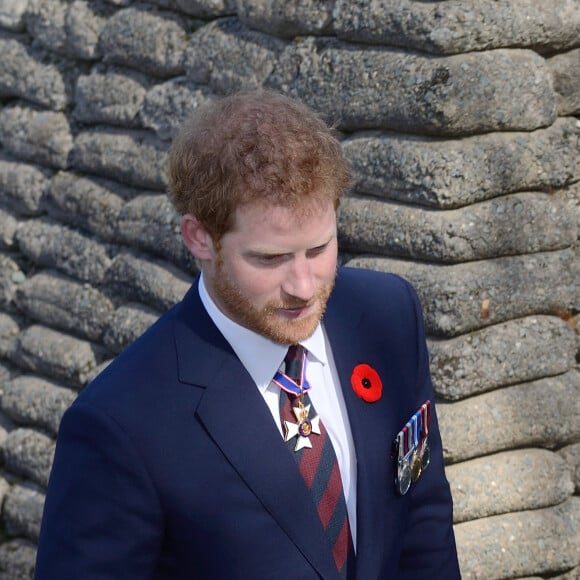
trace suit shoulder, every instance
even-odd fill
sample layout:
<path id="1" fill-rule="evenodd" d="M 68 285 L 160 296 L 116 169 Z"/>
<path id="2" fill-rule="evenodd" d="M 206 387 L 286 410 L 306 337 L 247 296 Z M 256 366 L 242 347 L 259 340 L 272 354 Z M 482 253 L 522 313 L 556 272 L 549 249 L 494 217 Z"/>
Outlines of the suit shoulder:
<path id="1" fill-rule="evenodd" d="M 124 394 L 136 391 L 138 386 L 142 393 L 147 389 L 147 385 L 163 380 L 174 368 L 175 352 L 173 345 L 173 330 L 175 315 L 175 307 L 162 316 L 142 335 L 133 342 L 103 369 L 80 394 L 76 401 L 98 405 L 114 399 L 122 398 Z"/>
<path id="2" fill-rule="evenodd" d="M 370 270 L 351 268 L 341 268 L 338 273 L 334 290 L 328 304 L 328 310 L 343 317 L 353 318 L 357 319 L 362 316 L 377 323 L 387 324 L 391 326 L 414 324 L 418 319 L 422 318 L 422 308 L 416 292 L 411 284 L 406 280 L 398 275 Z"/>
<path id="3" fill-rule="evenodd" d="M 339 269 L 336 281 L 335 290 L 337 294 L 348 296 L 356 296 L 367 299 L 375 296 L 382 300 L 393 296 L 402 295 L 415 292 L 413 288 L 409 282 L 397 274 L 382 272 L 366 269 L 361 269 L 349 267 L 343 267 Z"/>

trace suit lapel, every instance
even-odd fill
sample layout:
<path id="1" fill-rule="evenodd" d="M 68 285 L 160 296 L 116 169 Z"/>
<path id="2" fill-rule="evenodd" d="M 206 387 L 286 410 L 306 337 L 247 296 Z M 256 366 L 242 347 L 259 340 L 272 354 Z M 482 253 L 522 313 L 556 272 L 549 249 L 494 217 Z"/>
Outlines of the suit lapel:
<path id="1" fill-rule="evenodd" d="M 181 305 L 182 311 L 178 316 L 175 335 L 180 381 L 206 387 L 196 413 L 217 446 L 245 482 L 322 578 L 336 580 L 337 574 L 329 547 L 310 495 L 291 455 L 286 447 L 263 399 L 248 373 L 207 314 L 199 299 L 197 288 L 194 286 Z M 197 359 L 193 365 L 188 354 L 200 348 L 204 355 L 203 360 Z"/>
<path id="2" fill-rule="evenodd" d="M 395 420 L 389 407 L 389 386 L 380 370 L 384 354 L 375 340 L 361 340 L 361 333 L 355 330 L 363 321 L 349 317 L 351 309 L 330 301 L 324 321 L 324 325 L 330 342 L 348 413 L 357 459 L 357 543 L 356 578 L 382 578 L 385 553 L 381 547 L 392 546 L 393 520 L 387 518 L 390 513 L 388 501 L 394 487 L 385 489 L 393 479 L 390 455 L 391 445 L 388 433 L 392 430 Z M 383 381 L 383 396 L 375 403 L 367 403 L 357 396 L 351 385 L 350 378 L 355 366 L 362 363 L 369 364 L 378 371 Z M 351 339 L 357 335 L 357 342 Z"/>

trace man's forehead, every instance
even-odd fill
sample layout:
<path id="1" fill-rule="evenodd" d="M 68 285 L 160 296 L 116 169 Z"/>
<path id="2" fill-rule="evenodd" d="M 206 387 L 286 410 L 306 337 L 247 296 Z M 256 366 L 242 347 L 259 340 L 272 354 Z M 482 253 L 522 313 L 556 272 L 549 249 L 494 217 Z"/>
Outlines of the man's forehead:
<path id="1" fill-rule="evenodd" d="M 326 198 L 324 199 L 306 200 L 299 204 L 276 204 L 265 201 L 254 201 L 241 205 L 235 210 L 232 223 L 234 229 L 247 221 L 268 219 L 273 220 L 281 220 L 285 221 L 304 220 L 319 216 L 324 216 L 331 211 L 336 214 L 333 200 Z"/>
<path id="2" fill-rule="evenodd" d="M 290 209 L 284 206 L 261 205 L 257 207 L 245 207 L 239 210 L 233 223 L 233 227 L 222 237 L 222 244 L 249 254 L 278 254 L 305 250 L 326 244 L 336 236 L 337 221 L 334 206 L 330 201 L 325 208 L 318 206 L 306 212 L 301 210 Z"/>

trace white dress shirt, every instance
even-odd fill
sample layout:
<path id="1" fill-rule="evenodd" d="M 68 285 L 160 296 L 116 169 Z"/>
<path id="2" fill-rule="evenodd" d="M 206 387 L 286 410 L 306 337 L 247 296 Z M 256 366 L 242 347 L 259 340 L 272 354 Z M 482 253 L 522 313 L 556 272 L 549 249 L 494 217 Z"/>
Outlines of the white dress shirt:
<path id="1" fill-rule="evenodd" d="M 300 343 L 308 350 L 306 376 L 311 388 L 309 392 L 310 400 L 324 424 L 332 442 L 338 461 L 348 513 L 353 543 L 356 549 L 356 459 L 350 426 L 343 396 L 331 349 L 323 328 L 320 323 L 312 336 Z M 207 291 L 202 274 L 199 284 L 200 298 L 211 319 L 228 342 L 254 381 L 266 404 L 281 435 L 282 431 L 279 407 L 280 389 L 272 383 L 272 379 L 286 356 L 288 345 L 279 344 L 234 322 L 219 309 Z"/>

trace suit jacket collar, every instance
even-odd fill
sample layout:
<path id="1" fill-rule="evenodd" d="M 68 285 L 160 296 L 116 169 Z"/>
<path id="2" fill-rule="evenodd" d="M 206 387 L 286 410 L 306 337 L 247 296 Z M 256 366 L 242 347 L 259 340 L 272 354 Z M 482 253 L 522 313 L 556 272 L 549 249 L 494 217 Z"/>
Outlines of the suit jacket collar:
<path id="1" fill-rule="evenodd" d="M 376 405 L 384 406 L 385 400 L 370 404 L 363 401 L 355 393 L 352 387 L 350 378 L 356 365 L 366 363 L 376 368 L 375 362 L 385 357 L 373 340 L 364 340 L 359 327 L 363 324 L 362 315 L 350 304 L 341 301 L 336 288 L 329 301 L 324 320 L 325 329 L 331 346 L 347 409 L 357 460 L 357 537 L 356 578 L 382 578 L 381 565 L 384 555 L 382 546 L 386 546 L 386 528 L 388 524 L 383 515 L 388 513 L 386 505 L 387 492 L 383 488 L 385 467 L 389 461 L 390 445 L 385 440 L 384 447 L 389 449 L 387 453 L 377 453 L 375 443 L 378 437 L 383 438 L 385 417 Z"/>
<path id="2" fill-rule="evenodd" d="M 175 335 L 180 381 L 206 388 L 195 413 L 229 461 L 322 578 L 337 578 L 334 562 L 316 512 L 312 507 L 310 495 L 282 439 L 270 413 L 251 378 L 223 336 L 215 326 L 200 301 L 195 283 L 179 307 Z M 389 460 L 390 441 L 379 442 L 384 453 L 377 453 L 371 442 L 384 435 L 385 414 L 380 418 L 375 407 L 373 416 L 382 422 L 378 431 L 377 421 L 369 420 L 370 406 L 356 396 L 350 384 L 350 376 L 355 366 L 363 362 L 370 364 L 384 356 L 372 340 L 362 345 L 356 330 L 362 318 L 340 300 L 335 291 L 331 297 L 324 319 L 325 328 L 331 345 L 347 408 L 357 456 L 357 550 L 356 577 L 365 578 L 379 577 L 383 555 L 380 547 L 393 532 L 388 530 L 384 516 L 388 511 L 386 505 L 387 492 L 376 482 L 385 482 L 386 466 Z M 292 498 L 294 507 L 291 511 L 282 499 L 285 494 Z M 202 357 L 192 356 L 198 349 L 204 353 Z M 373 404 L 384 408 L 385 400 Z"/>
<path id="3" fill-rule="evenodd" d="M 211 320 L 200 301 L 195 283 L 179 307 L 175 328 L 175 339 L 180 381 L 205 388 L 195 414 L 233 467 L 322 578 L 336 580 L 338 576 L 326 538 L 310 496 L 293 458 L 286 447 L 268 409 L 251 378 L 227 342 Z M 196 352 L 202 352 L 203 356 L 191 356 Z M 293 507 L 288 509 L 289 500 Z"/>

